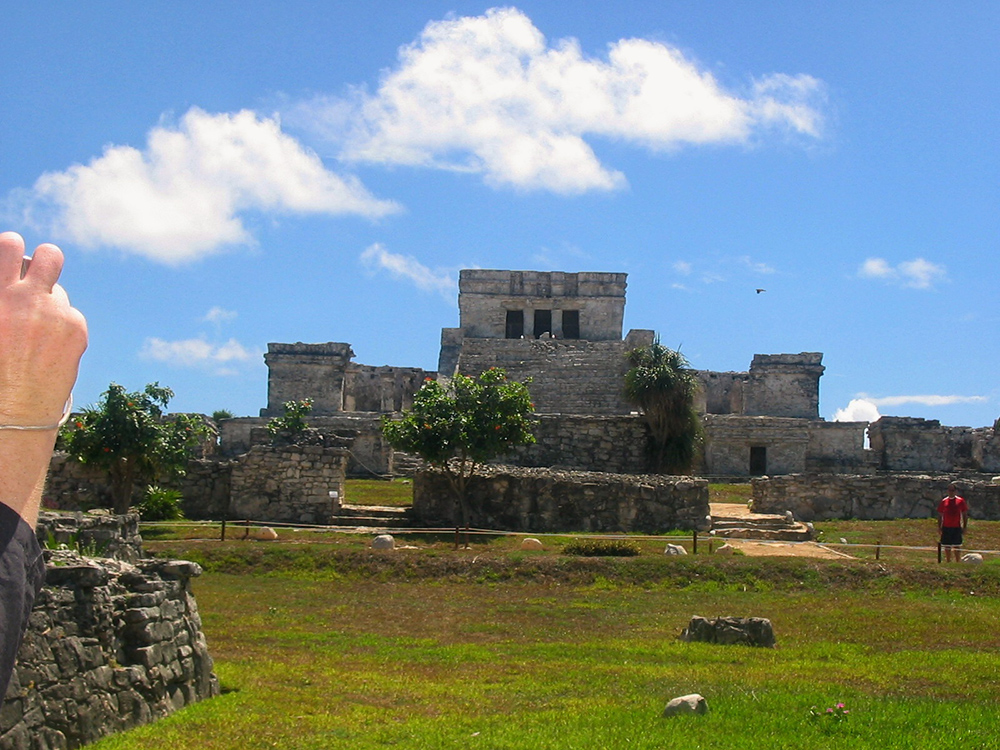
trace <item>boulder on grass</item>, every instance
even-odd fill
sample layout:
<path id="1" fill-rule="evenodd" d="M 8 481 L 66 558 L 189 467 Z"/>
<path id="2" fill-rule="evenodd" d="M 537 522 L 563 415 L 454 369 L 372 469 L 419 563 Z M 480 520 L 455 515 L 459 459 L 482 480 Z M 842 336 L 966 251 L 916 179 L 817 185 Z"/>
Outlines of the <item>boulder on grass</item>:
<path id="1" fill-rule="evenodd" d="M 771 648 L 775 647 L 775 639 L 770 619 L 754 617 L 722 617 L 711 619 L 698 616 L 694 616 L 687 627 L 680 636 L 681 640 L 703 642 L 727 645 L 734 644 Z"/>
<path id="2" fill-rule="evenodd" d="M 730 544 L 726 543 L 719 547 L 715 552 L 715 554 L 727 555 L 731 556 L 735 554 L 736 550 L 736 547 Z"/>
<path id="3" fill-rule="evenodd" d="M 687 555 L 686 549 L 681 545 L 671 543 L 666 545 L 664 552 L 665 555 L 673 556 L 680 555 Z"/>
<path id="4" fill-rule="evenodd" d="M 981 554 L 977 553 L 966 553 L 961 557 L 961 561 L 966 563 L 977 564 L 982 564 L 984 560 Z"/>
<path id="5" fill-rule="evenodd" d="M 372 543 L 372 549 L 381 550 L 391 550 L 395 549 L 395 541 L 393 536 L 388 534 L 383 534 L 375 537 Z"/>
<path id="6" fill-rule="evenodd" d="M 661 716 L 666 717 L 674 716 L 680 714 L 703 714 L 707 713 L 708 709 L 707 703 L 704 697 L 699 694 L 690 694 L 672 699 L 666 706 Z"/>
<path id="7" fill-rule="evenodd" d="M 523 550 L 543 550 L 543 543 L 537 538 L 526 538 L 521 541 L 520 548 Z"/>
<path id="8" fill-rule="evenodd" d="M 252 530 L 252 538 L 256 540 L 265 541 L 270 541 L 277 540 L 278 536 L 275 530 L 269 527 L 262 527 Z"/>

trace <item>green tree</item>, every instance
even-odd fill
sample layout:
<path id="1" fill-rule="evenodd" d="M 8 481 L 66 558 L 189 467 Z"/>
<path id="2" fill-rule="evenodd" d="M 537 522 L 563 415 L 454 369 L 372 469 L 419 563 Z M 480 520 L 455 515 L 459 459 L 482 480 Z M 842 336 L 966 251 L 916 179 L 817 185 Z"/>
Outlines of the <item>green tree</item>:
<path id="1" fill-rule="evenodd" d="M 308 398 L 300 400 L 291 400 L 283 403 L 284 416 L 270 419 L 265 427 L 272 437 L 272 441 L 279 441 L 292 442 L 306 430 L 309 426 L 305 419 L 312 410 L 313 400 Z"/>
<path id="2" fill-rule="evenodd" d="M 414 397 L 413 407 L 398 419 L 382 416 L 382 432 L 388 443 L 395 449 L 418 455 L 434 467 L 444 472 L 452 490 L 456 506 L 456 525 L 469 526 L 469 507 L 467 487 L 478 466 L 487 461 L 508 452 L 514 447 L 536 442 L 532 432 L 535 423 L 530 416 L 533 409 L 527 384 L 509 380 L 504 370 L 492 367 L 475 378 L 457 375 L 446 385 L 428 378 Z"/>
<path id="3" fill-rule="evenodd" d="M 650 428 L 651 440 L 651 463 L 656 473 L 683 474 L 690 472 L 701 443 L 702 433 L 701 421 L 694 405 L 699 383 L 696 375 L 680 352 L 664 347 L 657 338 L 652 345 L 631 350 L 626 356 L 630 368 L 626 374 L 624 390 L 626 398 L 641 410 Z"/>
<path id="4" fill-rule="evenodd" d="M 161 476 L 183 475 L 186 464 L 195 449 L 209 434 L 202 419 L 196 416 L 180 414 L 166 417 L 164 411 L 174 394 L 171 390 L 156 383 L 148 384 L 142 392 L 128 392 L 120 385 L 112 382 L 96 406 L 86 408 L 65 426 L 62 433 L 62 444 L 69 454 L 80 462 L 100 468 L 108 473 L 111 485 L 113 506 L 116 513 L 128 512 L 136 482 L 150 482 Z"/>

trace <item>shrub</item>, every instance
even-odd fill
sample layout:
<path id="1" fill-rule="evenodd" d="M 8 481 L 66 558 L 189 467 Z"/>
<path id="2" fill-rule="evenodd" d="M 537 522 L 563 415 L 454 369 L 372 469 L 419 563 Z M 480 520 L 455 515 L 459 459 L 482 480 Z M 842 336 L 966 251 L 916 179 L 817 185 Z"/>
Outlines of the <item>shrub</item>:
<path id="1" fill-rule="evenodd" d="M 149 485 L 146 490 L 143 500 L 135 506 L 143 521 L 165 521 L 183 519 L 182 502 L 182 493 L 177 490 L 162 488 L 155 485 Z"/>
<path id="2" fill-rule="evenodd" d="M 623 540 L 578 540 L 567 545 L 563 550 L 564 554 L 583 556 L 617 556 L 628 557 L 640 555 L 641 551 L 637 544 Z"/>
<path id="3" fill-rule="evenodd" d="M 284 416 L 272 418 L 267 424 L 266 428 L 272 437 L 277 437 L 283 434 L 287 436 L 294 437 L 302 434 L 309 426 L 305 418 L 312 410 L 313 400 L 309 398 L 305 399 L 288 401 L 283 404 Z"/>

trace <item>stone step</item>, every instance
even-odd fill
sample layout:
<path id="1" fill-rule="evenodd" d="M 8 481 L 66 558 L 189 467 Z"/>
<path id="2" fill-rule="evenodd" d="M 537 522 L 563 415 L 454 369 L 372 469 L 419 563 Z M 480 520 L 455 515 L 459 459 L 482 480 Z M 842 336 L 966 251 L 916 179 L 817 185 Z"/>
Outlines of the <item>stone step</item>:
<path id="1" fill-rule="evenodd" d="M 343 504 L 340 509 L 331 519 L 331 525 L 359 527 L 358 526 L 381 528 L 404 528 L 412 525 L 409 507 L 381 506 L 353 505 Z"/>
<path id="2" fill-rule="evenodd" d="M 411 522 L 407 519 L 401 519 L 383 518 L 367 516 L 348 516 L 339 515 L 331 517 L 330 526 L 361 527 L 378 529 L 403 528 L 408 528 L 412 526 Z"/>
<path id="3" fill-rule="evenodd" d="M 779 521 L 761 521 L 756 519 L 722 520 L 712 517 L 712 529 L 745 528 L 770 529 L 777 530 L 795 528 L 795 522 L 791 523 L 783 519 Z"/>
<path id="4" fill-rule="evenodd" d="M 388 518 L 392 519 L 396 518 L 409 516 L 410 506 L 388 506 L 359 505 L 342 504 L 337 515 L 353 515 L 375 517 Z"/>
<path id="5" fill-rule="evenodd" d="M 810 541 L 812 537 L 811 531 L 803 524 L 796 524 L 786 529 L 767 529 L 747 527 L 741 528 L 735 528 L 713 529 L 710 533 L 714 537 L 723 538 L 748 539 L 770 541 Z"/>

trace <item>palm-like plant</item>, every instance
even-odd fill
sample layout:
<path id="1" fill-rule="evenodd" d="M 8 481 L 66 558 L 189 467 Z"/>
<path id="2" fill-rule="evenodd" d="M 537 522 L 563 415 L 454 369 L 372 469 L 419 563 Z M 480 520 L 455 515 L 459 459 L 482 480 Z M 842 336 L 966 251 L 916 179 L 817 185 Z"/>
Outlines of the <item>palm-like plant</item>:
<path id="1" fill-rule="evenodd" d="M 649 425 L 651 437 L 651 462 L 653 470 L 658 473 L 681 474 L 690 472 L 701 441 L 701 421 L 695 407 L 695 399 L 699 385 L 697 377 L 681 353 L 663 346 L 657 338 L 652 345 L 635 349 L 625 354 L 630 367 L 625 376 L 625 397 L 641 410 Z"/>

